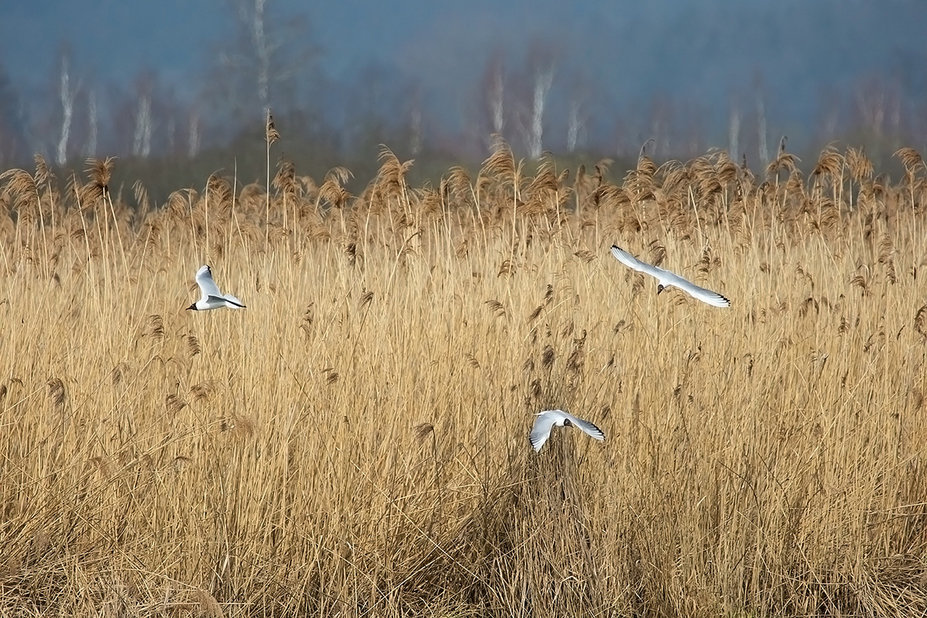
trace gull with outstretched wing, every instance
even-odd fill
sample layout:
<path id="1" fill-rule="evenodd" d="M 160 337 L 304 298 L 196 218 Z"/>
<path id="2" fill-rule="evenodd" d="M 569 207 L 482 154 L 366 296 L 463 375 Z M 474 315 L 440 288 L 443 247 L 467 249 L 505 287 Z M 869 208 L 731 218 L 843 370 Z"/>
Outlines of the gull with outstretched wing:
<path id="1" fill-rule="evenodd" d="M 632 269 L 654 277 L 658 280 L 657 294 L 658 294 L 668 287 L 676 287 L 685 292 L 694 298 L 710 305 L 721 308 L 730 306 L 730 301 L 721 294 L 696 285 L 684 278 L 674 273 L 641 261 L 614 244 L 611 248 L 612 255 L 623 264 Z"/>

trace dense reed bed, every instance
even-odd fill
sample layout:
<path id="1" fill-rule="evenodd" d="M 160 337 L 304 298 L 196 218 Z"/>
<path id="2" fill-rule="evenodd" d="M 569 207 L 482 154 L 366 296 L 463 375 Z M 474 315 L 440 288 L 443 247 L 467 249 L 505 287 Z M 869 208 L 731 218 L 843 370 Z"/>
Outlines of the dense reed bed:
<path id="1" fill-rule="evenodd" d="M 610 174 L 607 161 L 568 173 L 547 157 L 529 169 L 500 141 L 477 174 L 450 169 L 438 186 L 408 186 L 408 166 L 384 148 L 379 175 L 357 196 L 343 189 L 351 172 L 339 168 L 314 181 L 281 161 L 268 192 L 219 173 L 155 206 L 141 184 L 118 191 L 108 184 L 114 161 L 90 161 L 84 178 L 55 178 L 38 158 L 35 171 L 9 170 L 0 179 L 0 611 L 3 615 L 224 616 L 629 616 L 920 615 L 927 611 L 927 355 L 925 164 L 914 150 L 898 151 L 907 175 L 893 182 L 877 175 L 860 150 L 827 150 L 806 176 L 785 151 L 766 171 L 751 172 L 719 153 L 658 167 L 645 156 L 620 180 Z M 630 271 L 608 255 L 612 243 L 727 295 L 731 309 L 713 309 Z M 536 455 L 526 440 L 534 412 L 563 406 L 599 425 L 608 437 L 603 444 L 563 429 Z M 249 305 L 242 311 L 184 312 L 197 295 L 192 274 L 209 262 L 219 284 Z"/>

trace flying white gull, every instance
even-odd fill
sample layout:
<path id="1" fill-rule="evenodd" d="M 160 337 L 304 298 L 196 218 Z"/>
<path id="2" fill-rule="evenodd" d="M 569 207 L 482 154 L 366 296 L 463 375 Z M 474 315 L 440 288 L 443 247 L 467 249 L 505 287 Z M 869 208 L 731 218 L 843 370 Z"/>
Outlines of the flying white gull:
<path id="1" fill-rule="evenodd" d="M 668 287 L 673 286 L 682 290 L 696 299 L 716 307 L 730 307 L 730 302 L 727 298 L 720 294 L 696 285 L 676 274 L 658 267 L 645 263 L 613 244 L 610 251 L 616 259 L 630 268 L 647 274 L 657 279 L 659 283 L 657 289 L 658 294 Z"/>
<path id="2" fill-rule="evenodd" d="M 554 426 L 575 426 L 593 438 L 601 441 L 605 439 L 604 433 L 592 423 L 574 416 L 562 410 L 549 410 L 538 413 L 529 437 L 531 443 L 535 451 L 539 451 L 548 439 Z"/>
<path id="3" fill-rule="evenodd" d="M 245 308 L 245 305 L 236 296 L 229 294 L 223 295 L 214 281 L 212 277 L 210 266 L 204 265 L 196 272 L 195 280 L 201 291 L 201 298 L 197 301 L 189 306 L 186 310 L 209 310 L 225 307 L 233 309 Z"/>

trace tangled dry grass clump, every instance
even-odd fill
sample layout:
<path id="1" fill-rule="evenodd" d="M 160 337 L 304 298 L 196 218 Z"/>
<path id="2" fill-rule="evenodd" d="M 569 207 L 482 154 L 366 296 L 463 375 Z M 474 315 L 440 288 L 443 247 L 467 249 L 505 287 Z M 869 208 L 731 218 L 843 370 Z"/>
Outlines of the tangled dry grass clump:
<path id="1" fill-rule="evenodd" d="M 128 192 L 109 185 L 114 161 L 90 161 L 84 178 L 58 179 L 38 157 L 35 171 L 9 170 L 0 181 L 0 615 L 399 616 L 608 616 L 919 615 L 927 612 L 927 356 L 927 287 L 924 266 L 927 167 L 911 148 L 897 152 L 907 174 L 896 183 L 876 174 L 861 151 L 826 149 L 807 177 L 786 151 L 759 176 L 719 152 L 659 166 L 644 154 L 619 183 L 611 180 L 608 160 L 572 175 L 550 158 L 525 166 L 501 140 L 477 174 L 454 167 L 437 186 L 410 186 L 406 163 L 384 148 L 379 173 L 358 196 L 345 190 L 350 171 L 337 167 L 318 182 L 281 161 L 266 190 L 217 173 L 155 208 L 139 182 Z M 731 309 L 715 310 L 672 290 L 657 296 L 652 282 L 618 264 L 607 252 L 613 242 L 730 297 Z M 526 442 L 534 411 L 553 407 L 570 409 L 605 430 L 604 444 L 560 430 L 537 455 Z M 183 312 L 196 294 L 192 274 L 204 261 L 249 307 L 247 311 Z"/>

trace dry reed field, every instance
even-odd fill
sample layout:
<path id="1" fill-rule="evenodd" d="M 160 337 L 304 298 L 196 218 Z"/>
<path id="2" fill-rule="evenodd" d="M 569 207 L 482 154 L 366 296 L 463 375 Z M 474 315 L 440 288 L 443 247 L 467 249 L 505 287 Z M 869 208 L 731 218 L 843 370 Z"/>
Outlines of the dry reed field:
<path id="1" fill-rule="evenodd" d="M 637 167 L 616 181 L 604 160 L 588 170 L 559 170 L 549 157 L 529 167 L 501 141 L 477 173 L 451 168 L 437 186 L 409 186 L 408 166 L 384 148 L 379 173 L 358 196 L 344 190 L 351 172 L 337 167 L 320 180 L 301 176 L 285 161 L 278 165 L 269 191 L 221 173 L 152 205 L 143 186 L 109 187 L 114 160 L 91 161 L 82 177 L 56 178 L 39 158 L 34 170 L 9 170 L 0 179 L 0 614 L 12 616 L 878 616 L 909 616 L 927 613 L 927 257 L 927 168 L 915 150 L 897 152 L 907 174 L 893 182 L 879 176 L 859 149 L 825 150 L 805 175 L 788 152 L 763 171 L 751 172 L 719 153 L 659 166 L 642 154 Z M 730 309 L 709 307 L 624 267 L 608 253 L 613 243 L 731 298 Z M 539 454 L 527 442 L 534 413 L 550 408 L 564 408 L 599 425 L 608 437 L 598 443 L 569 428 L 556 430 Z M 221 288 L 242 298 L 247 310 L 183 311 L 199 294 L 192 275 L 208 262 Z"/>

